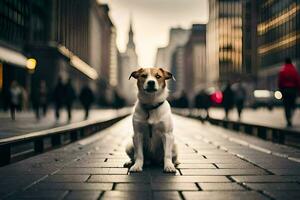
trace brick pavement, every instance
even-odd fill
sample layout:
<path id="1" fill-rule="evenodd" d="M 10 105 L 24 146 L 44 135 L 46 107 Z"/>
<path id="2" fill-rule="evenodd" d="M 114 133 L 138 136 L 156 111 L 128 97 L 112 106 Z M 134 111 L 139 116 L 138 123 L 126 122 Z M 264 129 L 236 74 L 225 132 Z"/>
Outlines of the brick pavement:
<path id="1" fill-rule="evenodd" d="M 287 152 L 294 155 L 300 155 L 300 151 L 292 148 L 273 144 L 246 136 L 240 136 L 229 131 L 206 124 L 202 124 L 198 121 L 181 117 L 174 116 L 176 140 L 179 146 L 179 158 L 181 163 L 178 167 L 176 174 L 166 174 L 162 172 L 162 167 L 145 166 L 143 173 L 129 174 L 127 169 L 122 167 L 128 159 L 124 152 L 124 148 L 132 133 L 130 117 L 123 120 L 112 127 L 86 139 L 5 167 L 0 168 L 0 199 L 82 199 L 86 200 L 93 199 L 201 199 L 209 200 L 222 199 L 227 200 L 244 199 L 256 199 L 260 200 L 271 199 L 300 199 L 300 164 L 283 153 Z"/>

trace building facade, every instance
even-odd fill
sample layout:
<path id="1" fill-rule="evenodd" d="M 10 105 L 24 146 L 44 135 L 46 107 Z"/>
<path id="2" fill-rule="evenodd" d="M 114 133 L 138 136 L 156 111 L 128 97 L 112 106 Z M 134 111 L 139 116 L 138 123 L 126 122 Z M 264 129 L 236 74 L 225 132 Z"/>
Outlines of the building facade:
<path id="1" fill-rule="evenodd" d="M 255 80 L 257 75 L 258 69 L 257 47 L 258 34 L 257 34 L 258 12 L 258 7 L 257 0 L 245 0 L 241 3 L 243 3 L 243 36 L 243 63 L 242 61 L 243 67 L 243 72 L 254 79 Z"/>
<path id="2" fill-rule="evenodd" d="M 286 1 L 277 0 L 267 1 L 257 1 L 259 17 L 257 29 L 258 39 L 258 83 L 259 87 L 275 90 L 277 87 L 277 78 L 279 70 L 283 63 L 286 57 L 290 57 L 299 69 L 300 61 L 300 0 L 284 0 Z"/>
<path id="3" fill-rule="evenodd" d="M 209 20 L 207 30 L 207 47 L 209 72 L 208 75 L 209 84 L 213 86 L 218 84 L 218 82 L 225 82 L 233 79 L 238 76 L 243 72 L 242 65 L 242 5 L 241 0 L 209 0 Z"/>
<path id="4" fill-rule="evenodd" d="M 31 73 L 26 67 L 28 58 L 32 57 L 32 53 L 28 51 L 28 45 L 34 42 L 40 43 L 49 37 L 49 28 L 47 24 L 49 16 L 46 8 L 49 6 L 49 1 L 43 1 L 17 0 L 15 1 L 3 0 L 0 3 L 0 77 L 0 107 L 6 109 L 8 106 L 8 94 L 10 85 L 13 80 L 17 80 L 21 87 L 24 88 L 24 95 L 29 96 L 27 95 L 30 91 L 31 87 L 30 85 Z"/>
<path id="5" fill-rule="evenodd" d="M 131 73 L 139 68 L 138 59 L 137 53 L 136 52 L 134 38 L 134 34 L 131 20 L 130 23 L 128 37 L 128 41 L 126 51 L 123 53 L 121 53 L 121 66 L 119 69 L 119 79 L 120 83 L 118 85 L 118 92 L 121 97 L 123 97 L 128 105 L 133 105 L 137 98 L 137 90 L 135 84 L 136 84 L 134 80 L 128 80 L 129 77 Z"/>
<path id="6" fill-rule="evenodd" d="M 185 55 L 184 50 L 185 50 L 184 46 L 178 46 L 175 50 L 172 56 L 171 71 L 171 72 L 174 76 L 176 80 L 177 81 L 173 81 L 170 83 L 169 90 L 173 92 L 171 92 L 171 97 L 176 99 L 180 97 L 183 94 L 184 90 L 185 70 L 185 62 L 184 64 L 185 59 Z M 176 78 L 175 76 L 176 73 Z"/>
<path id="7" fill-rule="evenodd" d="M 73 0 L 71 4 L 69 0 L 46 0 L 42 1 L 28 0 L 18 0 L 14 1 L 4 0 L 0 2 L 0 49 L 0 78 L 1 88 L 7 91 L 12 80 L 17 80 L 29 92 L 37 88 L 41 80 L 45 80 L 49 91 L 55 87 L 58 77 L 62 77 L 63 80 L 71 79 L 78 94 L 83 85 L 89 84 L 96 93 L 97 96 L 106 96 L 106 89 L 113 90 L 117 83 L 117 58 L 116 35 L 115 28 L 108 15 L 109 10 L 107 5 L 100 4 L 95 0 Z M 36 69 L 30 73 L 26 68 L 27 58 L 32 58 L 36 59 L 37 63 Z"/>
<path id="8" fill-rule="evenodd" d="M 207 83 L 207 74 L 206 51 L 206 25 L 202 24 L 194 24 L 191 30 L 191 34 L 187 43 L 184 50 L 184 67 L 185 65 L 184 72 L 184 90 L 189 100 L 190 105 L 193 106 L 193 100 L 198 91 L 206 88 L 207 86 L 206 81 Z"/>
<path id="9" fill-rule="evenodd" d="M 178 46 L 184 46 L 188 39 L 190 34 L 190 30 L 188 30 L 180 28 L 171 28 L 169 35 L 169 41 L 167 46 L 166 47 L 158 48 L 156 57 L 155 66 L 164 68 L 167 70 L 171 70 L 172 56 L 174 52 Z"/>

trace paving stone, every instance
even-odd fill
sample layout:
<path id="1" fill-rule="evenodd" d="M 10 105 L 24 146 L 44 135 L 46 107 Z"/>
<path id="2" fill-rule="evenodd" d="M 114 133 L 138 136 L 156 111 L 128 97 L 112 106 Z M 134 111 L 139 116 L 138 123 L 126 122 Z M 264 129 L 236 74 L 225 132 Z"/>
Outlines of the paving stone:
<path id="1" fill-rule="evenodd" d="M 230 163 L 218 163 L 220 164 L 216 164 L 218 168 L 223 169 L 243 169 L 254 168 L 258 168 L 258 167 L 252 164 L 248 163 L 236 163 L 238 164 Z"/>
<path id="2" fill-rule="evenodd" d="M 50 176 L 43 180 L 43 181 L 48 182 L 85 182 L 89 177 L 89 175 L 52 175 Z"/>
<path id="3" fill-rule="evenodd" d="M 177 168 L 182 169 L 190 169 L 188 168 L 193 169 L 191 168 L 200 169 L 205 169 L 205 168 L 207 169 L 212 168 L 216 168 L 214 165 L 210 164 L 198 164 L 194 163 L 196 164 L 192 164 L 182 163 L 184 164 L 179 164 L 177 167 Z"/>
<path id="4" fill-rule="evenodd" d="M 153 195 L 153 199 L 164 200 L 181 200 L 181 198 L 178 192 L 172 191 L 174 192 L 168 192 L 162 191 L 164 192 L 159 191 L 161 192 L 154 192 Z"/>
<path id="5" fill-rule="evenodd" d="M 233 178 L 236 182 L 240 182 L 259 183 L 278 182 L 295 182 L 300 180 L 300 177 L 294 176 L 287 176 L 269 175 L 260 175 L 256 176 L 257 175 L 253 176 L 234 176 L 230 177 Z"/>
<path id="6" fill-rule="evenodd" d="M 245 190 L 245 188 L 240 185 L 236 183 L 198 183 L 201 189 L 205 191 L 206 190 Z"/>
<path id="7" fill-rule="evenodd" d="M 265 193 L 277 200 L 293 200 L 300 199 L 300 192 L 298 191 L 284 190 L 278 191 L 272 190 L 268 191 L 269 190 L 265 191 Z"/>
<path id="8" fill-rule="evenodd" d="M 261 194 L 255 192 L 249 191 L 200 191 L 198 192 L 183 192 L 183 195 L 186 200 L 242 200 L 268 200 L 270 199 L 266 197 Z"/>
<path id="9" fill-rule="evenodd" d="M 254 190 L 299 190 L 300 192 L 300 184 L 294 183 L 245 183 L 246 186 L 249 187 Z"/>
<path id="10" fill-rule="evenodd" d="M 300 168 L 297 169 L 293 168 L 294 169 L 269 169 L 270 171 L 277 175 L 300 175 Z"/>
<path id="11" fill-rule="evenodd" d="M 65 168 L 61 170 L 56 173 L 57 174 L 75 174 L 73 175 L 79 174 L 83 175 L 98 174 L 109 174 L 109 172 L 110 168 Z"/>
<path id="12" fill-rule="evenodd" d="M 46 191 L 26 191 L 22 193 L 11 196 L 9 199 L 10 200 L 21 199 L 19 200 L 26 199 L 51 199 L 55 200 L 57 199 L 61 199 L 67 195 L 68 193 L 68 191 L 66 190 L 48 190 Z"/>
<path id="13" fill-rule="evenodd" d="M 98 200 L 99 196 L 100 198 L 101 192 L 99 191 L 72 191 L 66 196 L 65 200 Z"/>
<path id="14" fill-rule="evenodd" d="M 267 173 L 263 170 L 259 169 L 181 169 L 181 173 L 184 175 L 252 175 L 265 174 Z"/>
<path id="15" fill-rule="evenodd" d="M 36 190 L 76 190 L 111 190 L 113 185 L 112 183 L 49 183 L 51 182 L 47 183 L 43 182 L 45 183 L 38 183 L 38 184 L 33 186 L 31 189 Z"/>
<path id="16" fill-rule="evenodd" d="M 131 175 L 93 175 L 89 178 L 88 182 L 107 182 L 111 183 L 113 182 L 124 183 L 137 182 L 141 183 L 150 182 L 150 176 L 146 176 L 138 175 L 135 176 Z"/>
<path id="17" fill-rule="evenodd" d="M 202 183 L 217 182 L 221 182 L 219 183 L 226 182 L 230 182 L 230 180 L 224 176 L 169 176 L 171 177 L 165 176 L 157 176 L 152 178 L 152 182 L 166 182 L 177 183 L 177 182 L 181 183 L 185 183 L 185 182 L 189 183 L 204 182 Z"/>
<path id="18" fill-rule="evenodd" d="M 101 197 L 101 199 L 105 199 L 109 200 L 116 199 L 140 200 L 141 199 L 146 200 L 150 200 L 151 198 L 151 192 L 141 191 L 107 191 L 103 193 L 105 194 Z"/>
<path id="19" fill-rule="evenodd" d="M 149 191 L 151 190 L 150 183 L 146 184 L 148 183 L 117 183 L 115 189 L 115 190 L 126 191 Z"/>
<path id="20" fill-rule="evenodd" d="M 81 162 L 83 163 L 77 163 L 67 166 L 70 167 L 78 167 L 85 168 L 83 167 L 92 168 L 111 168 L 109 167 L 116 168 L 123 168 L 124 163 L 114 162 L 107 162 L 91 163 L 87 163 Z"/>
<path id="21" fill-rule="evenodd" d="M 127 168 L 65 168 L 55 173 L 58 174 L 93 174 L 127 174 L 128 170 Z"/>
<path id="22" fill-rule="evenodd" d="M 178 182 L 174 183 L 168 183 L 154 182 L 156 183 L 152 183 L 151 188 L 154 190 L 178 190 L 182 191 L 195 190 L 199 190 L 195 183 L 182 183 Z"/>

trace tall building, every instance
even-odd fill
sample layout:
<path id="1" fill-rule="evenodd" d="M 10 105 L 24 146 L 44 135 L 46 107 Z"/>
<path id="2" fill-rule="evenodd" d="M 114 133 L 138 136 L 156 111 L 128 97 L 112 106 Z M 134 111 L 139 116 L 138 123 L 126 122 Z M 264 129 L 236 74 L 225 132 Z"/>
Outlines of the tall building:
<path id="1" fill-rule="evenodd" d="M 127 80 L 132 72 L 138 69 L 139 65 L 138 62 L 138 58 L 135 47 L 134 38 L 134 34 L 132 25 L 132 21 L 130 19 L 130 23 L 128 37 L 128 41 L 126 51 L 123 53 L 121 53 L 121 65 L 119 73 L 119 79 L 120 83 L 118 85 L 118 91 L 121 96 L 126 100 L 127 104 L 131 105 L 132 104 L 136 101 L 137 97 L 137 91 L 135 85 L 135 81 L 131 80 Z"/>
<path id="2" fill-rule="evenodd" d="M 243 72 L 253 79 L 255 80 L 257 75 L 258 69 L 257 47 L 258 37 L 257 33 L 258 13 L 258 7 L 257 0 L 244 0 L 242 1 L 243 5 L 243 56 Z"/>
<path id="3" fill-rule="evenodd" d="M 259 17 L 257 29 L 258 37 L 258 76 L 259 86 L 273 90 L 277 88 L 277 76 L 281 65 L 283 64 L 285 57 L 290 57 L 299 69 L 300 63 L 300 0 L 269 0 L 267 1 L 257 1 Z"/>
<path id="4" fill-rule="evenodd" d="M 206 25 L 202 24 L 193 24 L 188 42 L 186 43 L 184 51 L 184 59 L 185 57 L 184 64 L 185 68 L 184 72 L 184 90 L 189 100 L 191 106 L 193 106 L 193 100 L 197 92 L 207 87 L 207 80 L 206 45 Z"/>
<path id="5" fill-rule="evenodd" d="M 84 84 L 90 84 L 95 92 L 100 92 L 104 91 L 102 85 L 110 89 L 117 85 L 117 51 L 115 42 L 116 38 L 115 28 L 108 15 L 109 10 L 107 5 L 98 4 L 97 0 L 72 0 L 71 4 L 69 0 L 46 0 L 42 1 L 26 0 L 17 0 L 13 1 L 7 0 L 1 0 L 0 5 L 0 79 L 3 90 L 7 90 L 11 81 L 15 79 L 19 81 L 28 91 L 37 89 L 40 80 L 45 80 L 50 92 L 55 85 L 58 77 L 62 77 L 64 81 L 71 77 L 74 86 L 78 93 Z M 35 58 L 37 62 L 36 69 L 30 73 L 26 68 L 27 58 Z"/>
<path id="6" fill-rule="evenodd" d="M 30 1 L 17 0 L 13 1 L 7 0 L 1 0 L 0 3 L 0 73 L 0 107 L 8 108 L 8 93 L 10 85 L 13 80 L 17 80 L 20 85 L 28 91 L 30 90 L 30 82 L 31 72 L 26 68 L 27 64 L 27 59 L 32 57 L 32 53 L 28 51 L 28 46 L 34 42 L 36 43 L 40 43 L 46 40 L 49 36 L 49 27 L 47 26 L 48 22 L 49 14 L 46 9 L 49 7 L 49 1 Z"/>
<path id="7" fill-rule="evenodd" d="M 117 68 L 118 60 L 117 56 L 116 33 L 116 29 L 114 25 L 109 16 L 109 8 L 107 4 L 101 4 L 99 3 L 97 7 L 96 22 L 99 27 L 97 33 L 96 37 L 98 37 L 98 41 L 91 40 L 91 54 L 94 54 L 94 58 L 99 60 L 99 64 L 97 64 L 97 71 L 99 75 L 98 81 L 96 82 L 97 86 L 97 92 L 100 98 L 100 104 L 111 104 L 114 99 L 113 95 L 115 90 L 118 83 L 117 76 Z"/>
<path id="8" fill-rule="evenodd" d="M 238 76 L 243 72 L 242 65 L 242 5 L 241 0 L 209 0 L 209 20 L 207 30 L 207 42 L 208 64 L 208 80 L 210 81 L 210 85 L 216 85 L 219 81 L 222 82 L 230 80 Z"/>
<path id="9" fill-rule="evenodd" d="M 185 66 L 185 55 L 184 50 L 185 50 L 184 46 L 178 46 L 175 50 L 172 56 L 171 71 L 171 72 L 174 76 L 174 78 L 176 74 L 176 81 L 172 81 L 169 86 L 169 89 L 171 92 L 170 96 L 175 98 L 175 99 L 181 96 L 184 90 Z"/>
<path id="10" fill-rule="evenodd" d="M 167 46 L 162 48 L 158 48 L 156 57 L 155 66 L 164 68 L 168 70 L 171 70 L 172 55 L 178 46 L 184 46 L 187 41 L 189 37 L 190 31 L 191 30 L 187 30 L 180 28 L 171 28 L 169 35 L 169 41 Z"/>

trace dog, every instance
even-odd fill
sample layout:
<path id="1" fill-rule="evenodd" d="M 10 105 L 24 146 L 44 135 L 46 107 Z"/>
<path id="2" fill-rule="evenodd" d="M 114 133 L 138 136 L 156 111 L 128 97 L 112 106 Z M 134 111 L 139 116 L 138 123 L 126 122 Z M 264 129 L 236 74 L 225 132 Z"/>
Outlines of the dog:
<path id="1" fill-rule="evenodd" d="M 173 129 L 173 124 L 170 105 L 167 100 L 168 94 L 168 90 L 166 86 L 166 80 L 173 79 L 175 80 L 171 73 L 161 68 L 152 68 L 141 68 L 138 70 L 131 73 L 129 79 L 132 77 L 137 79 L 138 95 L 138 100 L 135 105 L 133 117 L 133 127 L 134 133 L 132 142 L 129 143 L 126 148 L 126 152 L 131 160 L 130 162 L 124 164 L 124 166 L 129 167 L 129 172 L 141 172 L 143 169 L 144 161 L 149 161 L 154 164 L 164 164 L 164 172 L 171 173 L 177 172 L 175 166 L 179 163 L 177 159 L 177 148 L 174 142 Z"/>

